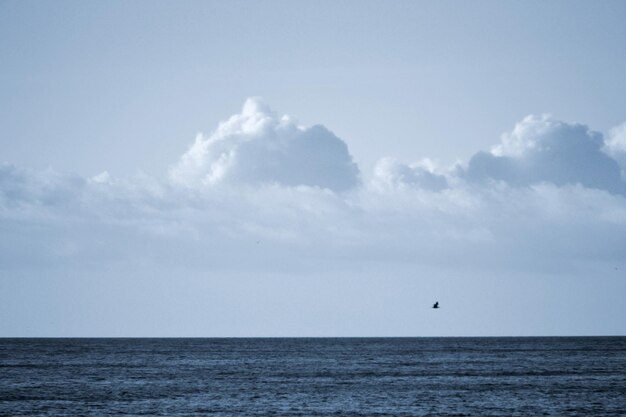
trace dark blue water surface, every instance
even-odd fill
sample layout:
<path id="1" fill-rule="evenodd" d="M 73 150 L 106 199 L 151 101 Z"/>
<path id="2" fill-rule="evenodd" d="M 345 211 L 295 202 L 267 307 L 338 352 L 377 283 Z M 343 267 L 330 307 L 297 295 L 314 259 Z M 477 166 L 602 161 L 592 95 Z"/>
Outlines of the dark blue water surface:
<path id="1" fill-rule="evenodd" d="M 467 338 L 261 339 L 0 339 L 0 415 L 161 415 L 184 416 L 202 415 L 221 416 L 367 416 L 470 415 L 474 416 L 597 415 L 626 415 L 626 337 L 569 338 Z"/>

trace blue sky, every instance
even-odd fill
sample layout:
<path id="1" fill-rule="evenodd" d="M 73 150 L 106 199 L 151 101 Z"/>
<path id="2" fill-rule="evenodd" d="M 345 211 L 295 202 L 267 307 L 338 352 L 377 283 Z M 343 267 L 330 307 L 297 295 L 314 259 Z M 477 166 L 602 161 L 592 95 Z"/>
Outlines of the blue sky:
<path id="1" fill-rule="evenodd" d="M 626 77 L 626 5 L 622 2 L 218 2 L 55 2 L 1 1 L 0 10 L 0 336 L 261 336 L 625 334 L 626 251 Z M 443 305 L 436 315 L 427 307 L 437 299 Z"/>

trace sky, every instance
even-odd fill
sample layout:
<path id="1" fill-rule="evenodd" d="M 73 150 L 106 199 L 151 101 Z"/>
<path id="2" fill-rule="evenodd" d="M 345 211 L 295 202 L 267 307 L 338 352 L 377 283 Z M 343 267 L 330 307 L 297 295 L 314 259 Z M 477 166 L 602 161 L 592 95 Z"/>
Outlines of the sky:
<path id="1" fill-rule="evenodd" d="M 618 1 L 576 2 L 325 1 L 320 2 L 0 1 L 0 336 L 437 336 L 626 335 L 626 76 L 626 3 Z"/>

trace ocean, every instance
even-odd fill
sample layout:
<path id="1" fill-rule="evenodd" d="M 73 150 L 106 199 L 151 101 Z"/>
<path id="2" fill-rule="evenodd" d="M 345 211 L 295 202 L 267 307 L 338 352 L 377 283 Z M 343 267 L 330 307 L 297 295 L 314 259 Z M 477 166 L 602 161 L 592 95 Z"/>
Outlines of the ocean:
<path id="1" fill-rule="evenodd" d="M 58 339 L 0 339 L 0 416 L 104 416 L 108 415 L 219 416 L 610 416 L 626 416 L 626 337 L 538 337 L 534 338 L 270 338 Z"/>

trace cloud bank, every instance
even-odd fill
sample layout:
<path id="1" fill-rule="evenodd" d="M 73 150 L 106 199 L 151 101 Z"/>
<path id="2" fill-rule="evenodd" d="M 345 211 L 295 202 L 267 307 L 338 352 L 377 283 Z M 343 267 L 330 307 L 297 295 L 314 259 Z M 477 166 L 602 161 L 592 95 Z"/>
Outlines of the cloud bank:
<path id="1" fill-rule="evenodd" d="M 35 171 L 0 164 L 0 269 L 14 269 L 118 264 L 165 265 L 216 270 L 319 270 L 323 268 L 351 268 L 366 262 L 445 265 L 453 268 L 549 270 L 573 268 L 580 262 L 622 264 L 626 258 L 626 200 L 617 155 L 624 151 L 623 126 L 611 131 L 607 141 L 584 125 L 563 123 L 547 116 L 529 116 L 516 125 L 491 151 L 476 153 L 467 163 L 452 167 L 438 167 L 427 160 L 409 164 L 383 157 L 369 177 L 360 173 L 344 142 L 323 126 L 301 127 L 290 116 L 279 116 L 258 98 L 247 100 L 241 113 L 228 118 L 208 137 L 201 135 L 171 168 L 168 181 L 161 181 L 142 174 L 129 178 L 115 178 L 105 172 L 88 179 L 51 170 Z"/>

